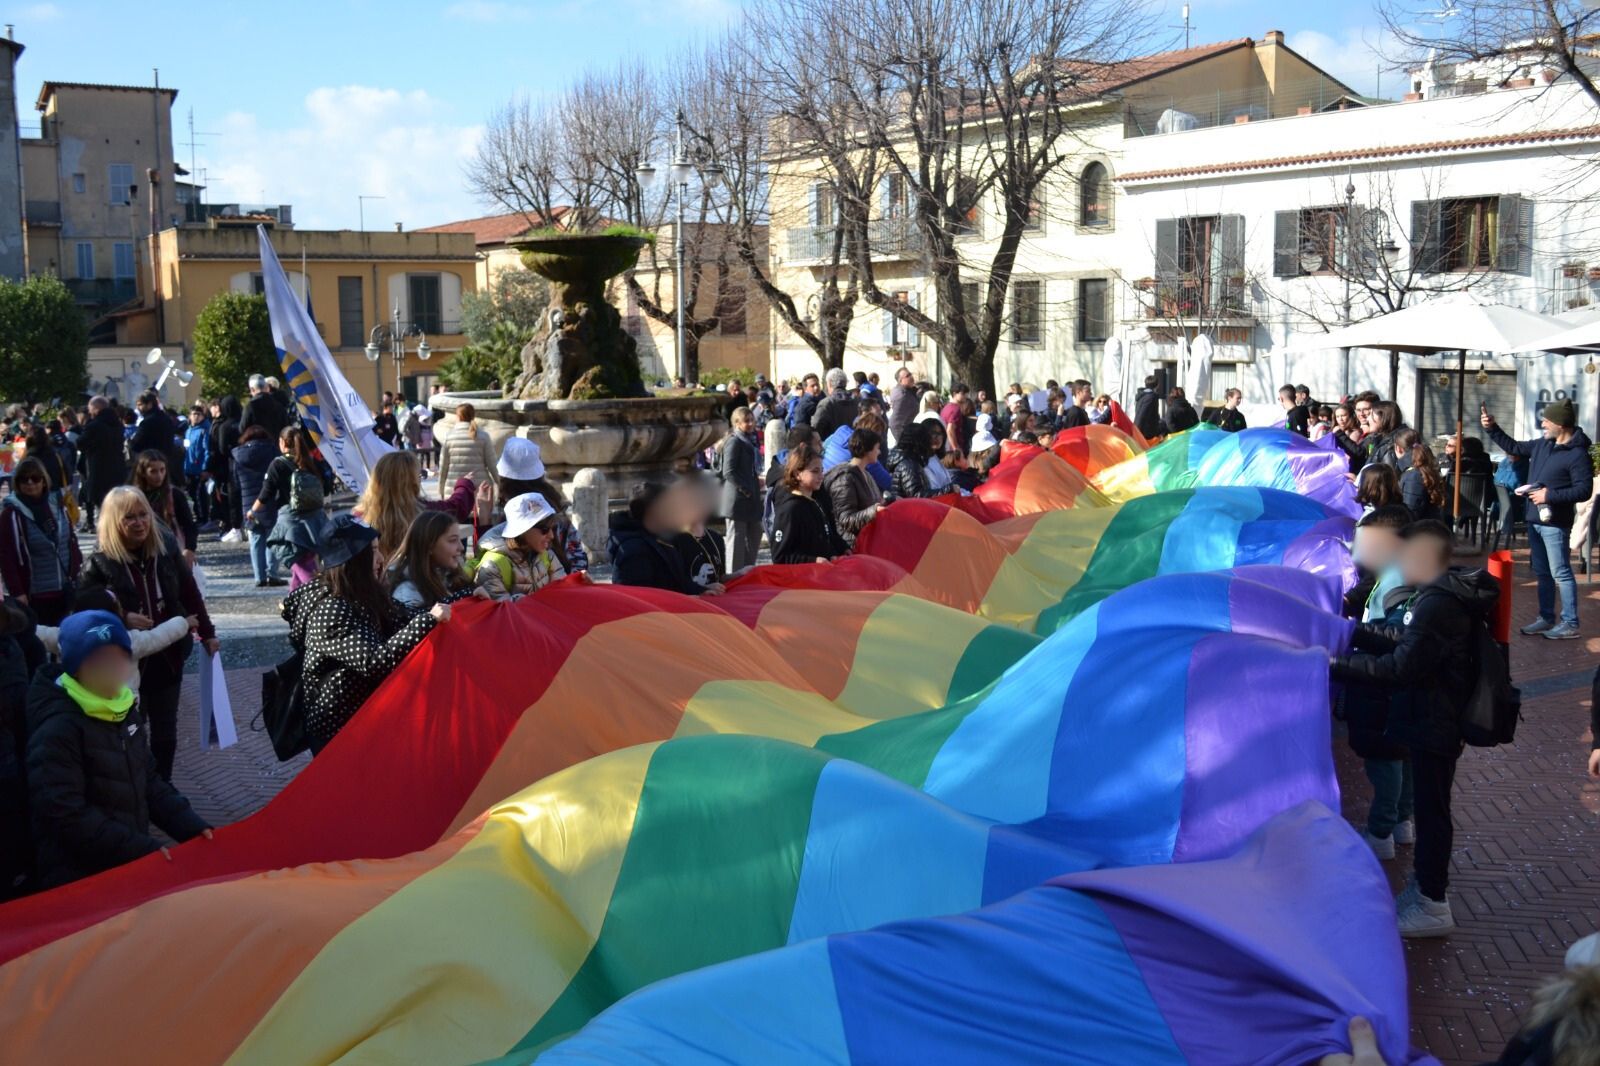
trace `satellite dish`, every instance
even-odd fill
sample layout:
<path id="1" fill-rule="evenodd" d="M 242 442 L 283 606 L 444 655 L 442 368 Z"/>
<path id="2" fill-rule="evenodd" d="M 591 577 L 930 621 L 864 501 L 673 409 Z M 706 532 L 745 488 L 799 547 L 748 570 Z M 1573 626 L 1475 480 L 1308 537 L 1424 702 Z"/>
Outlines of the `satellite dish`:
<path id="1" fill-rule="evenodd" d="M 146 357 L 146 363 L 153 365 L 159 363 L 163 356 L 162 348 L 156 347 L 150 350 Z"/>

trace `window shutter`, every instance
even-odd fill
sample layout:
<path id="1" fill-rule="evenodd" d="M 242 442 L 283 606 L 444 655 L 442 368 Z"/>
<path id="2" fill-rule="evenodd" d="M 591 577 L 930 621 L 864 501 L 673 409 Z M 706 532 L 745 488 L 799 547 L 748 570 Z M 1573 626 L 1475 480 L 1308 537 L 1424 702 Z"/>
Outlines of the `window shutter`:
<path id="1" fill-rule="evenodd" d="M 1156 271 L 1158 278 L 1164 281 L 1175 282 L 1179 274 L 1179 219 L 1163 219 L 1156 222 Z"/>
<path id="2" fill-rule="evenodd" d="M 895 335 L 895 317 L 886 307 L 881 311 L 882 321 L 882 337 L 883 343 L 886 347 L 894 345 Z"/>
<path id="3" fill-rule="evenodd" d="M 1353 229 L 1351 235 L 1354 261 L 1351 265 L 1352 272 L 1358 276 L 1370 278 L 1377 276 L 1380 262 L 1383 257 L 1383 246 L 1387 241 L 1388 225 L 1387 218 L 1382 209 L 1358 207 L 1352 209 Z"/>
<path id="4" fill-rule="evenodd" d="M 906 339 L 906 346 L 912 348 L 920 348 L 921 340 L 920 332 L 913 326 L 907 323 L 905 327 Z M 919 308 L 919 294 L 913 290 L 907 294 L 909 306 L 914 309 Z"/>
<path id="5" fill-rule="evenodd" d="M 1299 267 L 1300 251 L 1300 211 L 1276 211 L 1274 229 L 1274 276 L 1281 278 L 1298 276 L 1301 272 Z"/>
<path id="6" fill-rule="evenodd" d="M 820 216 L 820 184 L 813 183 L 809 188 L 808 217 L 813 228 L 821 229 L 824 225 Z"/>
<path id="7" fill-rule="evenodd" d="M 1414 201 L 1412 205 L 1411 233 L 1410 238 L 1412 265 L 1415 272 L 1425 274 L 1438 273 L 1442 260 L 1442 209 L 1439 201 Z"/>
<path id="8" fill-rule="evenodd" d="M 887 174 L 880 178 L 878 185 L 880 218 L 887 219 L 892 216 L 892 182 Z"/>
<path id="9" fill-rule="evenodd" d="M 1244 274 L 1245 256 L 1245 218 L 1241 215 L 1223 215 L 1219 221 L 1219 227 L 1221 243 L 1221 264 L 1226 278 Z"/>
<path id="10" fill-rule="evenodd" d="M 1532 202 L 1519 195 L 1509 194 L 1499 197 L 1497 217 L 1498 235 L 1498 250 L 1495 268 L 1500 271 L 1527 275 L 1531 274 Z"/>

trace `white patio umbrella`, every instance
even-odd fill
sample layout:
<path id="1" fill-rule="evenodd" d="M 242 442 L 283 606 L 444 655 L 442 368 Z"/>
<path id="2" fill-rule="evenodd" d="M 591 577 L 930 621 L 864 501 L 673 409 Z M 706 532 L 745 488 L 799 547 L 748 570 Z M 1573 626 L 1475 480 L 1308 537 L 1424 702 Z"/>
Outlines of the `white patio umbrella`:
<path id="1" fill-rule="evenodd" d="M 1442 296 L 1322 334 L 1301 334 L 1286 347 L 1293 351 L 1311 351 L 1342 348 L 1370 348 L 1415 354 L 1458 353 L 1457 440 L 1462 438 L 1467 350 L 1503 353 L 1550 349 L 1540 342 L 1571 326 L 1556 317 L 1488 301 L 1469 292 Z M 1460 471 L 1463 448 L 1457 447 L 1453 515 L 1460 517 Z"/>
<path id="2" fill-rule="evenodd" d="M 1202 410 L 1209 391 L 1215 347 L 1207 334 L 1198 334 L 1190 345 L 1187 364 L 1185 368 L 1184 385 L 1188 399 L 1195 405 L 1197 410 Z"/>
<path id="3" fill-rule="evenodd" d="M 1555 317 L 1563 323 L 1560 327 L 1527 349 L 1562 354 L 1590 352 L 1600 347 L 1600 311 L 1587 307 L 1578 310 L 1583 313 L 1567 312 Z"/>

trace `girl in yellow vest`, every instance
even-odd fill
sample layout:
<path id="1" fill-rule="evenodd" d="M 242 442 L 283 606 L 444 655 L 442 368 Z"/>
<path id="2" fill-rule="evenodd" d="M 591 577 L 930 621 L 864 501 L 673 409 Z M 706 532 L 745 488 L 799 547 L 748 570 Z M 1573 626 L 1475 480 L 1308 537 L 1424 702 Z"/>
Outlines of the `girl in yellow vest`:
<path id="1" fill-rule="evenodd" d="M 484 538 L 483 551 L 477 562 L 475 581 L 478 588 L 497 601 L 513 601 L 531 593 L 565 576 L 565 570 L 550 547 L 558 518 L 556 511 L 540 493 L 527 493 L 510 499 L 505 508 L 506 518 L 501 539 Z"/>

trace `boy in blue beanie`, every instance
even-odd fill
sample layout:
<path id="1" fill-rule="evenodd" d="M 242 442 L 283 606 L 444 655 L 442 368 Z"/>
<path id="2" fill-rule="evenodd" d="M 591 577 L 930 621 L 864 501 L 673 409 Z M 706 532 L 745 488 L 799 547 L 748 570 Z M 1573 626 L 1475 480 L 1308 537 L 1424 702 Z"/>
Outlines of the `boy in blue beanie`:
<path id="1" fill-rule="evenodd" d="M 27 779 L 37 856 L 36 875 L 41 887 L 52 887 L 109 869 L 158 850 L 170 855 L 149 832 L 151 822 L 179 841 L 213 833 L 185 798 L 156 773 L 144 721 L 128 682 L 132 669 L 132 640 L 120 619 L 108 611 L 92 610 L 69 615 L 60 628 L 61 664 L 44 664 L 34 678 L 28 699 Z"/>

